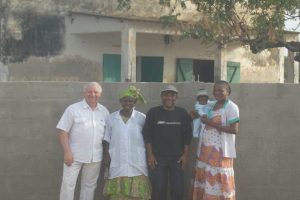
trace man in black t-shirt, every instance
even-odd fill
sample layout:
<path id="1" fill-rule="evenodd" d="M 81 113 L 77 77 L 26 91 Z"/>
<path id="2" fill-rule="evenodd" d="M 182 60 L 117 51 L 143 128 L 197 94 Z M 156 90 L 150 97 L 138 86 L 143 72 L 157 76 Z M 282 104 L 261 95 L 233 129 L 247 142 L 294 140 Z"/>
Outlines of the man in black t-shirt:
<path id="1" fill-rule="evenodd" d="M 146 121 L 143 129 L 143 133 L 146 144 L 150 178 L 152 185 L 152 200 L 167 200 L 167 185 L 170 184 L 171 200 L 182 200 L 184 191 L 184 170 L 188 160 L 188 148 L 192 135 L 191 120 L 185 109 L 175 106 L 178 93 L 177 89 L 172 85 L 168 85 L 161 92 L 162 105 L 160 106 L 154 107 L 149 110 L 146 116 Z"/>

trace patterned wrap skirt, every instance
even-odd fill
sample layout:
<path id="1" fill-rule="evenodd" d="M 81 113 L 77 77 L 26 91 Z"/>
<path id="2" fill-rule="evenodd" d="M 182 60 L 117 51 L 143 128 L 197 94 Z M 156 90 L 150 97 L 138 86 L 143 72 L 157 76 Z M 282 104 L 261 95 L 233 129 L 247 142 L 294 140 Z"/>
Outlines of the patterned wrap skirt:
<path id="1" fill-rule="evenodd" d="M 192 190 L 192 196 L 191 194 L 193 200 L 235 200 L 235 186 L 234 177 L 233 162 L 233 158 L 224 158 L 221 146 L 221 136 L 219 132 L 215 129 L 211 128 L 204 131 L 201 140 L 199 140 L 199 151 L 198 156 L 196 161 L 195 172 L 195 176 L 193 181 Z"/>
<path id="2" fill-rule="evenodd" d="M 150 200 L 151 198 L 151 185 L 149 180 L 147 176 L 141 175 L 142 176 L 128 177 L 119 177 L 111 179 L 107 179 L 104 188 L 104 195 L 109 197 L 110 200 Z"/>

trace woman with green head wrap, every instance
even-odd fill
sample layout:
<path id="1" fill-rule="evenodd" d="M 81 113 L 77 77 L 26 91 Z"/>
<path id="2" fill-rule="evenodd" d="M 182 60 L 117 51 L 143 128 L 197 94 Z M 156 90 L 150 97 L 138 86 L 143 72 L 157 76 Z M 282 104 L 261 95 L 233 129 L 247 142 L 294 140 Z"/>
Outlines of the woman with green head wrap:
<path id="1" fill-rule="evenodd" d="M 148 179 L 148 175 L 145 152 L 145 146 L 142 134 L 142 130 L 145 120 L 145 114 L 135 110 L 134 108 L 137 102 L 145 103 L 144 97 L 136 87 L 130 86 L 129 88 L 121 92 L 120 99 L 121 109 L 111 114 L 108 118 L 106 125 L 106 129 L 104 138 L 105 142 L 104 148 L 105 146 L 104 155 L 106 164 L 109 165 L 109 170 L 108 179 L 105 184 L 104 190 L 104 194 L 110 198 L 110 200 L 146 200 L 151 199 L 151 187 Z"/>
<path id="2" fill-rule="evenodd" d="M 146 103 L 146 101 L 143 96 L 140 92 L 141 91 L 134 86 L 130 86 L 129 88 L 124 90 L 120 95 L 120 100 L 125 97 L 131 97 L 136 99 L 137 103 Z"/>

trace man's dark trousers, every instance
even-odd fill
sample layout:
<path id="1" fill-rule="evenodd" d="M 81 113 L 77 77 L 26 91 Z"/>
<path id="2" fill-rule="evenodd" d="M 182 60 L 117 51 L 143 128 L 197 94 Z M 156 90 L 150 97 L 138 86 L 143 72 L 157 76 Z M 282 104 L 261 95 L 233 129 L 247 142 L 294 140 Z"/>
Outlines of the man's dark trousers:
<path id="1" fill-rule="evenodd" d="M 149 170 L 150 174 L 149 173 L 152 186 L 152 200 L 167 200 L 168 182 L 170 185 L 171 200 L 183 200 L 184 188 L 184 171 L 182 167 L 181 163 L 178 163 L 179 157 L 177 156 L 168 156 L 166 157 L 156 156 L 157 165 L 156 166 L 153 170 Z"/>

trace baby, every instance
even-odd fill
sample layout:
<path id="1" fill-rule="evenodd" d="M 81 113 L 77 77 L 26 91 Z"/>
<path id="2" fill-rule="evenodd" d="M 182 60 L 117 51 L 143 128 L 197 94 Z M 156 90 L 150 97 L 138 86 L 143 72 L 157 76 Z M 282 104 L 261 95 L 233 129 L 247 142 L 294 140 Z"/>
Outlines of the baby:
<path id="1" fill-rule="evenodd" d="M 196 98 L 197 96 L 197 101 L 194 107 L 196 109 L 190 113 L 193 120 L 193 137 L 199 137 L 200 131 L 201 131 L 202 123 L 199 117 L 200 117 L 207 114 L 211 106 L 211 104 L 209 101 L 209 99 L 207 91 L 204 89 L 200 89 L 197 93 Z"/>

